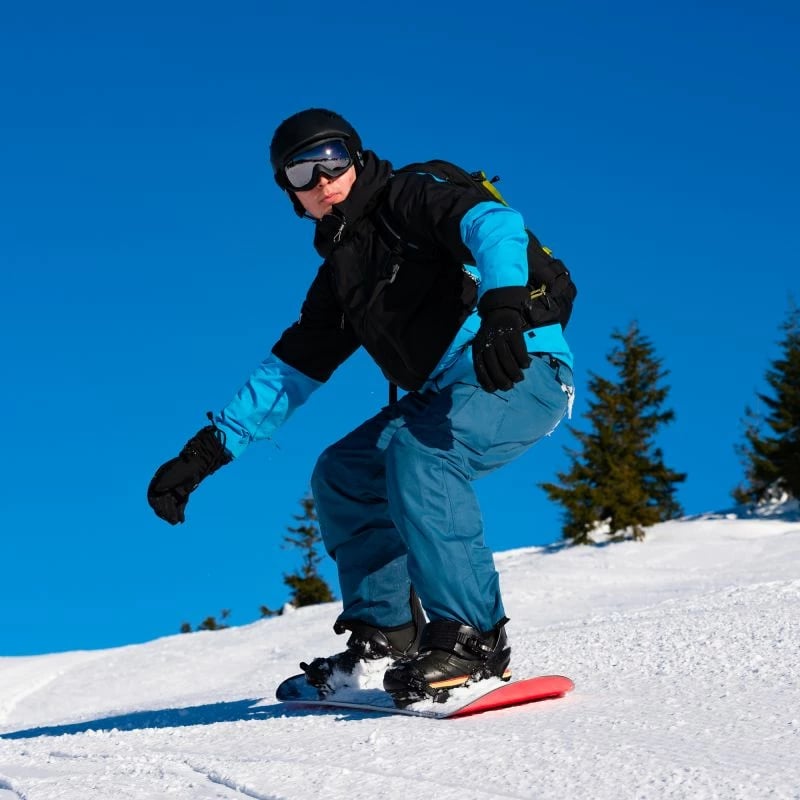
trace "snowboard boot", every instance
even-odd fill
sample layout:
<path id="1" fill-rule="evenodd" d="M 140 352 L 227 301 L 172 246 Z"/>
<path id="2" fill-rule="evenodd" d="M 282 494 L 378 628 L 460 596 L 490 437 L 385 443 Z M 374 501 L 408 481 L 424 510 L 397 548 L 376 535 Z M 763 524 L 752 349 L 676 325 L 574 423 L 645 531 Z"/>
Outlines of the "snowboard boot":
<path id="1" fill-rule="evenodd" d="M 511 676 L 509 665 L 511 653 L 505 631 L 507 618 L 503 618 L 492 630 L 482 632 L 456 621 L 439 620 L 428 623 L 424 630 L 417 655 L 390 667 L 384 675 L 384 688 L 393 698 L 397 706 L 401 708 L 423 699 L 432 699 L 436 702 L 446 702 L 451 689 L 492 677 L 509 680 Z"/>
<path id="2" fill-rule="evenodd" d="M 416 655 L 425 622 L 425 617 L 419 600 L 412 587 L 410 598 L 412 618 L 410 622 L 402 626 L 390 628 L 382 628 L 357 620 L 338 621 L 334 626 L 335 633 L 351 632 L 344 651 L 327 657 L 316 658 L 310 663 L 301 662 L 300 667 L 305 672 L 307 682 L 319 690 L 320 697 L 324 697 L 336 690 L 353 684 L 353 674 L 359 666 L 367 666 L 388 658 L 391 662 Z"/>

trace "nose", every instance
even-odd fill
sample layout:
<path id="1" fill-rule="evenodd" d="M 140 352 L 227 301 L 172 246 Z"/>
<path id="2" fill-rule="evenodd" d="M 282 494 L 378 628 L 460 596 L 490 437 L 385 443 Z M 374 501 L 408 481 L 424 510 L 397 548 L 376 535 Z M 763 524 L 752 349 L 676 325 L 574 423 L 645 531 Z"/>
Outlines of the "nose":
<path id="1" fill-rule="evenodd" d="M 321 173 L 317 186 L 320 187 L 325 186 L 333 180 L 331 178 Z"/>

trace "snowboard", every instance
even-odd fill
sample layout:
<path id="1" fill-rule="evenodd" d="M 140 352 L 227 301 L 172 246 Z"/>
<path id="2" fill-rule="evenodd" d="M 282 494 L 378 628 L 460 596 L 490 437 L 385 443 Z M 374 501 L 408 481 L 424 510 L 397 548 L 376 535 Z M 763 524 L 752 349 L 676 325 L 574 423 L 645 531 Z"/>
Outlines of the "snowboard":
<path id="1" fill-rule="evenodd" d="M 507 682 L 494 678 L 481 681 L 471 685 L 454 689 L 445 703 L 437 703 L 432 700 L 423 700 L 403 708 L 396 707 L 390 695 L 380 688 L 342 687 L 323 698 L 319 697 L 316 689 L 307 683 L 303 673 L 282 681 L 276 692 L 276 698 L 289 707 L 312 707 L 354 710 L 440 719 L 451 719 L 507 707 L 521 705 L 542 700 L 562 697 L 574 688 L 574 682 L 567 677 L 556 675 L 541 676 Z"/>

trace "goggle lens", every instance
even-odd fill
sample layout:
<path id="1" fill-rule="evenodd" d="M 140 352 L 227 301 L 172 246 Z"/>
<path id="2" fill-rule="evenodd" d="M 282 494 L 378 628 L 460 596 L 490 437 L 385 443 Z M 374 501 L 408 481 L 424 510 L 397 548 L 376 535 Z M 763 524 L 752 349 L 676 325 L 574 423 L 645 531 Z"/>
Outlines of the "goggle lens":
<path id="1" fill-rule="evenodd" d="M 334 179 L 344 173 L 353 163 L 352 158 L 343 140 L 329 140 L 315 145 L 293 156 L 283 169 L 289 187 L 295 191 L 304 191 L 312 188 L 318 183 L 320 173 Z"/>

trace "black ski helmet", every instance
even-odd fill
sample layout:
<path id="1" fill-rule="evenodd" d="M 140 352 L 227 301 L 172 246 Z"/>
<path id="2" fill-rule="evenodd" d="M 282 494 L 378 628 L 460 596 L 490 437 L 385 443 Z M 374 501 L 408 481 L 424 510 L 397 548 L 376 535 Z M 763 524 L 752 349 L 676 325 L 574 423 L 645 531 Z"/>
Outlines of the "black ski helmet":
<path id="1" fill-rule="evenodd" d="M 270 144 L 270 159 L 274 177 L 279 186 L 284 189 L 289 189 L 282 171 L 292 155 L 304 147 L 327 138 L 340 138 L 344 141 L 358 171 L 361 165 L 362 142 L 358 134 L 349 122 L 335 112 L 319 108 L 311 108 L 297 113 L 284 120 L 277 128 Z"/>

